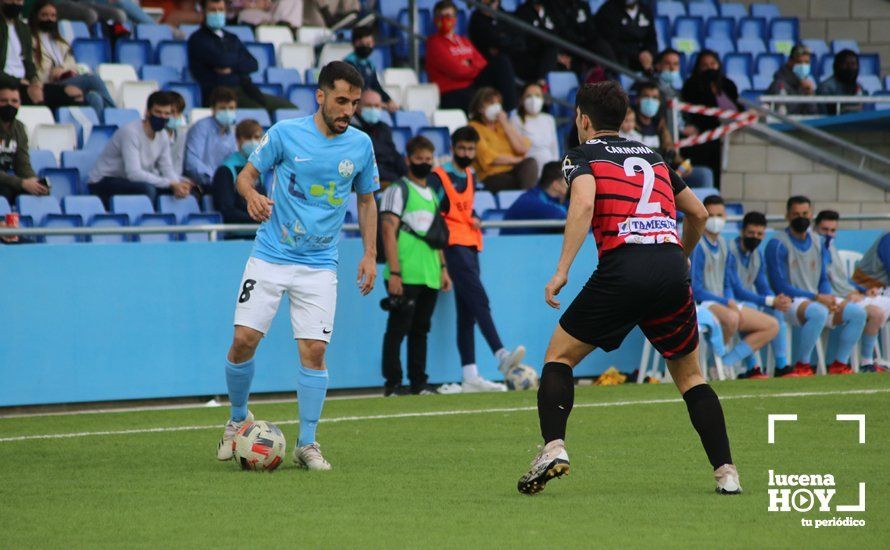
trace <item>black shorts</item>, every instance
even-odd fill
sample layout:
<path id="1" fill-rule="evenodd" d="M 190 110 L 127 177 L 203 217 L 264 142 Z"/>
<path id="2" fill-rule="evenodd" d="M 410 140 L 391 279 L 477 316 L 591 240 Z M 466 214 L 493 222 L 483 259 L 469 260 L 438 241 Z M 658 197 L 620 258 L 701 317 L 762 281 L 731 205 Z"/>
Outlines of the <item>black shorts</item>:
<path id="1" fill-rule="evenodd" d="M 617 349 L 627 335 L 635 326 L 639 326 L 654 348 L 667 359 L 680 358 L 690 353 L 698 346 L 698 329 L 695 303 L 692 297 L 688 264 L 682 249 L 674 244 L 626 245 L 609 252 L 602 257 L 597 269 L 560 319 L 560 326 L 574 338 L 607 351 Z"/>

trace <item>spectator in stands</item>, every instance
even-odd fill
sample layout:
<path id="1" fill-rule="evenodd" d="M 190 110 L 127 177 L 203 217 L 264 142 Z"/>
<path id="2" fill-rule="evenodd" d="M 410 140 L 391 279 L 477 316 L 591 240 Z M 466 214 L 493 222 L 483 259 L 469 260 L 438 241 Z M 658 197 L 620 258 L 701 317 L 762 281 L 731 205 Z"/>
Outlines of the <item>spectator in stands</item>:
<path id="1" fill-rule="evenodd" d="M 424 136 L 416 136 L 406 143 L 408 174 L 383 192 L 380 203 L 382 240 L 386 261 L 384 274 L 389 302 L 388 318 L 383 343 L 382 370 L 385 381 L 384 396 L 399 395 L 405 393 L 402 389 L 401 344 L 407 335 L 408 373 L 411 394 L 431 394 L 426 373 L 427 339 L 439 290 L 450 291 L 451 285 L 442 250 L 433 248 L 427 240 L 434 225 L 445 224 L 439 213 L 439 202 L 433 190 L 429 188 L 427 180 L 432 170 L 435 150 L 433 144 Z"/>
<path id="2" fill-rule="evenodd" d="M 56 4 L 59 20 L 72 20 L 81 21 L 91 27 L 98 22 L 111 22 L 116 25 L 124 25 L 127 21 L 127 17 L 124 11 L 111 5 L 103 5 L 95 3 L 91 3 L 81 0 L 60 0 L 54 3 Z M 25 14 L 30 20 L 30 14 L 34 12 L 28 10 L 26 5 Z"/>
<path id="3" fill-rule="evenodd" d="M 284 24 L 294 29 L 298 29 L 303 26 L 304 0 L 244 0 L 242 6 L 238 11 L 238 23 L 255 26 L 262 25 Z"/>
<path id="4" fill-rule="evenodd" d="M 522 194 L 507 210 L 504 220 L 565 220 L 567 216 L 567 207 L 566 200 L 568 187 L 562 174 L 562 161 L 553 161 L 545 163 L 538 185 Z M 517 228 L 501 229 L 501 235 L 563 233 L 563 227 L 554 228 Z"/>
<path id="5" fill-rule="evenodd" d="M 495 192 L 507 189 L 528 189 L 536 184 L 538 172 L 537 161 L 528 155 L 531 148 L 531 141 L 520 132 L 509 120 L 503 107 L 500 93 L 493 88 L 486 87 L 480 89 L 474 97 L 470 107 L 471 118 L 470 125 L 478 132 L 480 139 L 477 149 L 475 168 L 478 177 L 489 191 Z"/>
<path id="6" fill-rule="evenodd" d="M 624 120 L 619 130 L 619 136 L 625 139 L 641 142 L 644 137 L 636 130 L 636 114 L 633 107 L 629 107 Z"/>
<path id="7" fill-rule="evenodd" d="M 352 121 L 352 125 L 367 133 L 371 138 L 377 163 L 381 187 L 384 187 L 406 175 L 407 171 L 403 155 L 398 152 L 393 140 L 392 131 L 388 125 L 381 121 L 384 106 L 380 94 L 371 89 L 365 89 L 362 94 L 360 102 Z"/>
<path id="8" fill-rule="evenodd" d="M 795 365 L 785 376 L 813 376 L 810 364 L 813 349 L 824 328 L 837 327 L 839 342 L 828 370 L 832 374 L 844 374 L 852 372 L 849 363 L 851 351 L 861 336 L 867 319 L 865 310 L 857 304 L 845 302 L 835 297 L 828 275 L 822 246 L 818 236 L 809 231 L 812 215 L 810 199 L 803 196 L 791 196 L 786 203 L 786 217 L 790 227 L 778 233 L 767 245 L 765 256 L 770 283 L 774 291 L 792 297 L 792 305 L 785 317 L 790 326 L 803 326 L 800 332 L 800 343 Z"/>
<path id="9" fill-rule="evenodd" d="M 235 137 L 237 141 L 237 150 L 224 159 L 220 166 L 215 171 L 212 182 L 212 192 L 215 209 L 222 215 L 224 223 L 231 224 L 252 224 L 256 222 L 248 215 L 247 204 L 243 197 L 237 192 L 236 185 L 237 176 L 246 164 L 251 153 L 258 147 L 263 134 L 263 129 L 257 121 L 252 119 L 247 119 L 238 123 L 235 129 Z M 266 191 L 261 178 L 256 183 L 258 192 L 265 195 Z"/>
<path id="10" fill-rule="evenodd" d="M 149 95 L 144 120 L 133 121 L 117 130 L 102 152 L 88 178 L 90 193 L 98 195 L 108 207 L 111 195 L 122 194 L 143 194 L 148 196 L 154 205 L 158 193 L 163 190 L 170 191 L 178 198 L 186 197 L 192 190 L 192 183 L 175 172 L 172 161 L 169 135 L 164 130 L 173 113 L 173 100 L 167 92 L 159 91 Z"/>
<path id="11" fill-rule="evenodd" d="M 527 156 L 535 159 L 540 173 L 546 163 L 560 158 L 555 118 L 548 113 L 542 112 L 544 101 L 543 89 L 536 83 L 528 83 L 523 89 L 517 111 L 510 118 L 510 122 L 532 143 Z"/>
<path id="12" fill-rule="evenodd" d="M 486 12 L 480 9 L 475 9 L 470 16 L 468 27 L 468 37 L 478 51 L 488 60 L 495 58 L 502 53 L 510 53 L 516 45 L 517 41 L 521 42 L 523 37 L 513 29 L 505 26 Z M 500 0 L 480 0 L 486 5 L 494 10 L 503 12 L 500 6 Z"/>
<path id="13" fill-rule="evenodd" d="M 653 11 L 648 5 L 636 0 L 608 0 L 597 12 L 595 18 L 596 27 L 612 50 L 611 58 L 620 64 L 638 70 L 651 71 L 653 67 L 653 57 L 658 50 L 658 45 Z"/>
<path id="14" fill-rule="evenodd" d="M 890 296 L 890 260 L 890 232 L 884 232 L 865 253 L 857 266 L 852 279 L 858 284 L 866 288 L 879 288 L 885 296 Z"/>
<path id="15" fill-rule="evenodd" d="M 137 0 L 90 0 L 90 4 L 95 8 L 95 6 L 110 7 L 116 7 L 124 12 L 127 16 L 127 20 L 121 23 L 129 22 L 133 25 L 140 24 L 155 24 L 156 22 L 148 13 L 143 10 Z"/>
<path id="16" fill-rule="evenodd" d="M 332 30 L 337 30 L 351 24 L 358 26 L 366 25 L 369 21 L 367 17 L 357 20 L 361 7 L 359 0 L 305 0 L 304 15 L 304 25 L 309 26 L 315 26 L 326 27 Z"/>
<path id="17" fill-rule="evenodd" d="M 784 92 L 788 95 L 806 95 L 811 96 L 815 94 L 816 86 L 811 71 L 811 53 L 808 47 L 802 44 L 797 44 L 792 50 L 786 63 L 775 73 L 773 81 L 767 90 L 767 94 L 778 95 Z M 786 114 L 803 115 L 815 114 L 819 111 L 817 105 L 803 103 L 797 104 L 791 103 L 786 106 Z"/>
<path id="18" fill-rule="evenodd" d="M 661 83 L 677 91 L 681 90 L 683 86 L 683 81 L 681 73 L 681 59 L 680 52 L 672 48 L 667 48 L 656 55 L 653 67 L 655 76 L 657 76 Z"/>
<path id="19" fill-rule="evenodd" d="M 547 73 L 556 70 L 557 61 L 560 51 L 555 45 L 526 34 L 520 47 L 513 50 L 513 63 L 518 77 L 527 82 L 537 82 L 543 86 L 546 82 Z M 528 0 L 517 8 L 515 16 L 529 24 L 543 31 L 550 32 L 556 32 L 555 15 L 551 14 L 553 7 L 550 2 L 542 0 Z"/>
<path id="20" fill-rule="evenodd" d="M 184 98 L 181 94 L 172 91 L 168 91 L 172 102 L 173 110 L 172 115 L 167 122 L 166 131 L 170 139 L 171 153 L 171 159 L 174 169 L 177 174 L 184 174 L 188 126 L 185 116 L 186 103 Z"/>
<path id="21" fill-rule="evenodd" d="M 681 94 L 683 100 L 689 103 L 711 107 L 718 107 L 722 109 L 739 111 L 743 110 L 738 103 L 738 90 L 734 83 L 722 73 L 722 67 L 718 54 L 712 50 L 703 49 L 699 53 L 692 73 L 684 84 Z M 681 154 L 695 165 L 709 167 L 713 175 L 715 186 L 719 188 L 720 184 L 722 147 L 719 139 L 680 150 Z M 720 126 L 719 118 L 690 113 L 686 118 L 686 126 L 689 135 L 695 135 Z"/>
<path id="22" fill-rule="evenodd" d="M 549 0 L 550 10 L 553 15 L 559 36 L 571 43 L 608 59 L 615 61 L 613 48 L 604 38 L 604 34 L 599 32 L 596 19 L 587 0 Z M 597 64 L 591 66 L 590 62 L 572 56 L 565 52 L 560 52 L 558 58 L 559 70 L 567 70 L 577 73 L 580 78 L 583 74 L 585 82 L 598 82 L 606 79 L 604 69 Z"/>
<path id="23" fill-rule="evenodd" d="M 833 74 L 828 78 L 822 81 L 817 88 L 817 94 L 827 96 L 854 96 L 863 95 L 862 87 L 858 84 L 859 68 L 859 61 L 858 54 L 851 50 L 845 49 L 836 54 L 833 61 Z M 860 103 L 841 104 L 841 114 L 849 112 L 860 112 L 864 106 Z M 830 115 L 838 114 L 836 103 L 827 103 L 822 106 L 823 111 Z"/>
<path id="24" fill-rule="evenodd" d="M 494 324 L 487 294 L 481 280 L 480 265 L 478 255 L 482 249 L 481 221 L 473 209 L 475 192 L 474 176 L 470 167 L 474 160 L 480 138 L 474 127 L 461 127 L 451 135 L 453 162 L 434 169 L 428 180 L 431 188 L 438 194 L 440 211 L 445 218 L 449 233 L 448 245 L 444 251 L 445 260 L 454 287 L 457 313 L 457 340 L 463 375 L 462 392 L 507 391 L 504 385 L 490 382 L 478 374 L 475 351 L 475 328 L 477 324 L 480 330 L 499 364 L 499 369 L 503 374 L 520 362 L 525 353 L 525 347 L 519 346 L 511 352 L 504 347 Z"/>
<path id="25" fill-rule="evenodd" d="M 721 234 L 726 222 L 726 211 L 723 199 L 718 195 L 712 195 L 705 198 L 703 202 L 709 214 L 703 237 L 691 257 L 691 284 L 695 301 L 717 318 L 723 330 L 724 344 L 729 345 L 735 335 L 739 334 L 741 341 L 722 357 L 724 363 L 731 367 L 743 361 L 774 339 L 780 330 L 775 319 L 751 307 L 740 307 L 735 298 L 731 281 L 731 271 L 728 266 L 729 246 Z M 759 367 L 748 374 L 748 378 L 762 378 Z"/>
<path id="26" fill-rule="evenodd" d="M 377 76 L 377 68 L 370 58 L 375 46 L 374 29 L 370 27 L 359 27 L 352 30 L 352 44 L 354 48 L 354 52 L 350 54 L 343 60 L 355 67 L 364 79 L 366 89 L 371 89 L 381 96 L 384 106 L 389 112 L 393 113 L 399 109 L 399 105 L 394 101 L 384 89 Z"/>
<path id="27" fill-rule="evenodd" d="M 165 0 L 161 6 L 164 11 L 162 21 L 175 29 L 181 25 L 198 25 L 202 22 L 203 16 L 197 9 L 198 3 L 191 0 Z"/>
<path id="28" fill-rule="evenodd" d="M 195 122 L 188 131 L 185 160 L 185 175 L 204 189 L 210 186 L 214 173 L 224 159 L 236 151 L 237 146 L 235 133 L 236 113 L 238 107 L 236 95 L 230 88 L 220 87 L 213 91 L 210 98 L 212 116 Z"/>
<path id="29" fill-rule="evenodd" d="M 849 276 L 835 244 L 839 223 L 839 212 L 831 210 L 822 210 L 815 218 L 815 232 L 822 237 L 824 260 L 827 265 L 827 275 L 835 295 L 848 302 L 857 304 L 865 309 L 867 317 L 866 324 L 862 334 L 860 354 L 862 366 L 868 371 L 874 371 L 875 350 L 879 332 L 890 316 L 890 296 L 881 296 L 877 288 L 867 289 L 852 281 Z"/>
<path id="30" fill-rule="evenodd" d="M 265 94 L 252 82 L 250 74 L 258 70 L 258 63 L 238 37 L 234 34 L 224 30 L 226 22 L 226 0 L 202 0 L 204 15 L 204 24 L 189 37 L 188 44 L 189 69 L 200 86 L 205 103 L 209 107 L 209 99 L 213 90 L 218 87 L 225 86 L 231 88 L 237 96 L 238 105 L 242 108 L 266 108 L 272 116 L 276 109 L 296 109 L 291 102 L 273 95 Z"/>
<path id="31" fill-rule="evenodd" d="M 13 202 L 19 194 L 44 195 L 49 195 L 49 189 L 39 181 L 31 165 L 28 144 L 28 133 L 23 123 L 16 119 L 17 113 L 21 104 L 19 88 L 17 84 L 0 82 L 0 196 L 6 197 L 9 202 Z"/>
<path id="32" fill-rule="evenodd" d="M 115 103 L 102 79 L 96 75 L 87 73 L 80 74 L 80 69 L 72 53 L 72 48 L 59 32 L 56 7 L 52 0 L 39 0 L 35 5 L 29 23 L 32 39 L 32 49 L 37 78 L 44 86 L 49 85 L 63 86 L 67 95 L 73 97 L 83 97 L 100 117 L 105 108 L 115 107 Z M 69 86 L 77 90 L 68 90 Z"/>
<path id="33" fill-rule="evenodd" d="M 477 50 L 469 40 L 455 33 L 457 8 L 452 0 L 440 0 L 434 6 L 434 21 L 438 32 L 427 39 L 426 68 L 429 80 L 437 85 L 441 95 L 440 108 L 467 110 L 476 90 L 483 87 L 494 87 L 500 92 L 506 111 L 512 111 L 516 105 L 515 75 L 512 64 L 507 56 L 502 54 L 488 60 Z"/>

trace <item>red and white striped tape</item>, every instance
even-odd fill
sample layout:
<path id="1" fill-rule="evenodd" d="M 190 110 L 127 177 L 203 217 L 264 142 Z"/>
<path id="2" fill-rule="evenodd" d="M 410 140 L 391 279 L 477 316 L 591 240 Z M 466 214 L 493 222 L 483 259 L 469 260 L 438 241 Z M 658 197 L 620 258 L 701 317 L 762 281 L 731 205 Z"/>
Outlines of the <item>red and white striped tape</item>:
<path id="1" fill-rule="evenodd" d="M 676 145 L 680 148 L 701 144 L 718 139 L 741 128 L 754 124 L 758 119 L 757 115 L 748 111 L 742 112 L 686 103 L 678 100 L 670 100 L 669 106 L 676 106 L 679 111 L 719 118 L 725 120 L 732 120 L 733 122 L 688 138 L 681 139 Z"/>

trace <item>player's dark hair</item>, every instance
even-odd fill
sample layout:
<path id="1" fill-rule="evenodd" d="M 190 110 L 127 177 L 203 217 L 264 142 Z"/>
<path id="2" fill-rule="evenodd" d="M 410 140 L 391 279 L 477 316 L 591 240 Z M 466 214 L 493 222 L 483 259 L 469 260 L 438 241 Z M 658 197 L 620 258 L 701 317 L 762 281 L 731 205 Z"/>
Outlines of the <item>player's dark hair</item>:
<path id="1" fill-rule="evenodd" d="M 788 199 L 786 203 L 786 212 L 789 212 L 794 205 L 799 204 L 806 204 L 810 205 L 812 204 L 809 198 L 801 195 L 796 195 L 798 196 L 793 196 Z"/>
<path id="2" fill-rule="evenodd" d="M 714 194 L 706 197 L 703 201 L 703 206 L 718 205 L 724 205 L 725 203 L 724 199 L 720 195 Z"/>
<path id="3" fill-rule="evenodd" d="M 174 106 L 175 101 L 169 92 L 163 91 L 156 91 L 149 95 L 147 102 L 147 110 L 151 110 L 155 106 Z"/>
<path id="4" fill-rule="evenodd" d="M 370 36 L 374 36 L 374 29 L 370 26 L 364 26 L 360 27 L 357 27 L 352 30 L 351 40 L 353 44 L 360 40 Z"/>
<path id="5" fill-rule="evenodd" d="M 718 53 L 713 50 L 707 49 L 703 49 L 699 51 L 694 64 L 692 74 L 698 74 L 703 72 L 700 68 L 701 60 L 705 57 L 713 57 L 717 61 L 719 68 L 718 70 L 722 71 L 723 66 Z"/>
<path id="6" fill-rule="evenodd" d="M 538 185 L 543 189 L 547 189 L 552 185 L 554 181 L 561 179 L 563 177 L 562 166 L 562 161 L 551 161 L 544 164 Z"/>
<path id="7" fill-rule="evenodd" d="M 220 103 L 237 102 L 237 96 L 233 90 L 228 87 L 221 86 L 213 89 L 209 97 L 209 105 L 212 107 Z"/>
<path id="8" fill-rule="evenodd" d="M 262 133 L 262 127 L 259 122 L 253 119 L 245 119 L 237 124 L 235 128 L 235 135 L 236 139 L 247 140 L 253 137 L 257 132 Z"/>
<path id="9" fill-rule="evenodd" d="M 668 55 L 674 54 L 678 56 L 678 58 L 683 58 L 678 50 L 668 47 L 670 48 L 666 48 L 657 54 L 654 61 L 654 64 L 659 64 Z"/>
<path id="10" fill-rule="evenodd" d="M 815 219 L 815 224 L 817 225 L 824 221 L 839 221 L 840 217 L 839 213 L 834 210 L 823 210 L 818 213 Z"/>
<path id="11" fill-rule="evenodd" d="M 406 152 L 409 157 L 413 155 L 417 151 L 423 150 L 435 153 L 435 147 L 429 139 L 423 136 L 415 136 L 406 142 Z"/>
<path id="12" fill-rule="evenodd" d="M 596 131 L 618 131 L 626 115 L 629 104 L 628 96 L 619 83 L 614 81 L 604 81 L 592 84 L 585 84 L 579 89 L 576 99 L 576 108 L 584 115 L 588 116 Z"/>
<path id="13" fill-rule="evenodd" d="M 7 80 L 0 80 L 0 90 L 10 90 L 20 92 L 18 85 L 15 81 Z"/>
<path id="14" fill-rule="evenodd" d="M 760 226 L 767 226 L 767 221 L 766 217 L 763 213 L 755 211 L 750 212 L 746 213 L 743 219 L 742 227 L 743 229 L 751 225 Z"/>
<path id="15" fill-rule="evenodd" d="M 436 16 L 442 11 L 448 8 L 451 8 L 457 11 L 457 7 L 455 3 L 451 0 L 440 0 L 434 5 L 433 10 L 433 15 Z"/>
<path id="16" fill-rule="evenodd" d="M 456 130 L 451 137 L 451 142 L 453 147 L 460 142 L 466 142 L 479 143 L 480 137 L 476 129 L 470 126 L 465 126 Z"/>
<path id="17" fill-rule="evenodd" d="M 318 87 L 325 90 L 334 90 L 336 80 L 345 80 L 350 86 L 364 89 L 364 80 L 356 68 L 347 62 L 341 61 L 332 61 L 323 67 L 320 72 L 318 78 Z"/>
<path id="18" fill-rule="evenodd" d="M 469 108 L 470 120 L 483 121 L 483 112 L 485 103 L 486 103 L 493 98 L 503 99 L 501 93 L 496 89 L 492 87 L 481 87 L 475 94 L 470 103 Z"/>

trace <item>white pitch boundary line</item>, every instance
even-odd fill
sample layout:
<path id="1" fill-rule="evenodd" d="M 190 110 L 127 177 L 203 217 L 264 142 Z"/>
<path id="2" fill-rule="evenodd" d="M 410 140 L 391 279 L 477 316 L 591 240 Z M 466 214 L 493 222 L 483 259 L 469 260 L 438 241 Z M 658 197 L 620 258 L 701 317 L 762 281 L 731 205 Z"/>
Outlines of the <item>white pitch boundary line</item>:
<path id="1" fill-rule="evenodd" d="M 0 438 L 0 443 L 34 440 L 63 439 L 96 436 L 124 435 L 219 429 L 220 424 L 213 425 L 160 427 L 124 430 L 43 434 Z M 508 413 L 538 410 L 536 406 L 480 409 L 432 411 L 328 418 L 323 418 L 319 422 L 328 423 L 349 422 L 354 421 L 433 417 L 472 414 Z M 720 397 L 721 400 L 810 397 L 841 395 L 866 395 L 890 393 L 890 388 L 874 389 L 776 393 L 731 395 Z M 683 402 L 683 398 L 667 398 L 663 399 L 620 401 L 576 404 L 573 408 L 617 407 L 622 406 L 679 403 Z M 273 422 L 278 425 L 291 425 L 298 424 L 298 420 L 284 420 Z"/>

